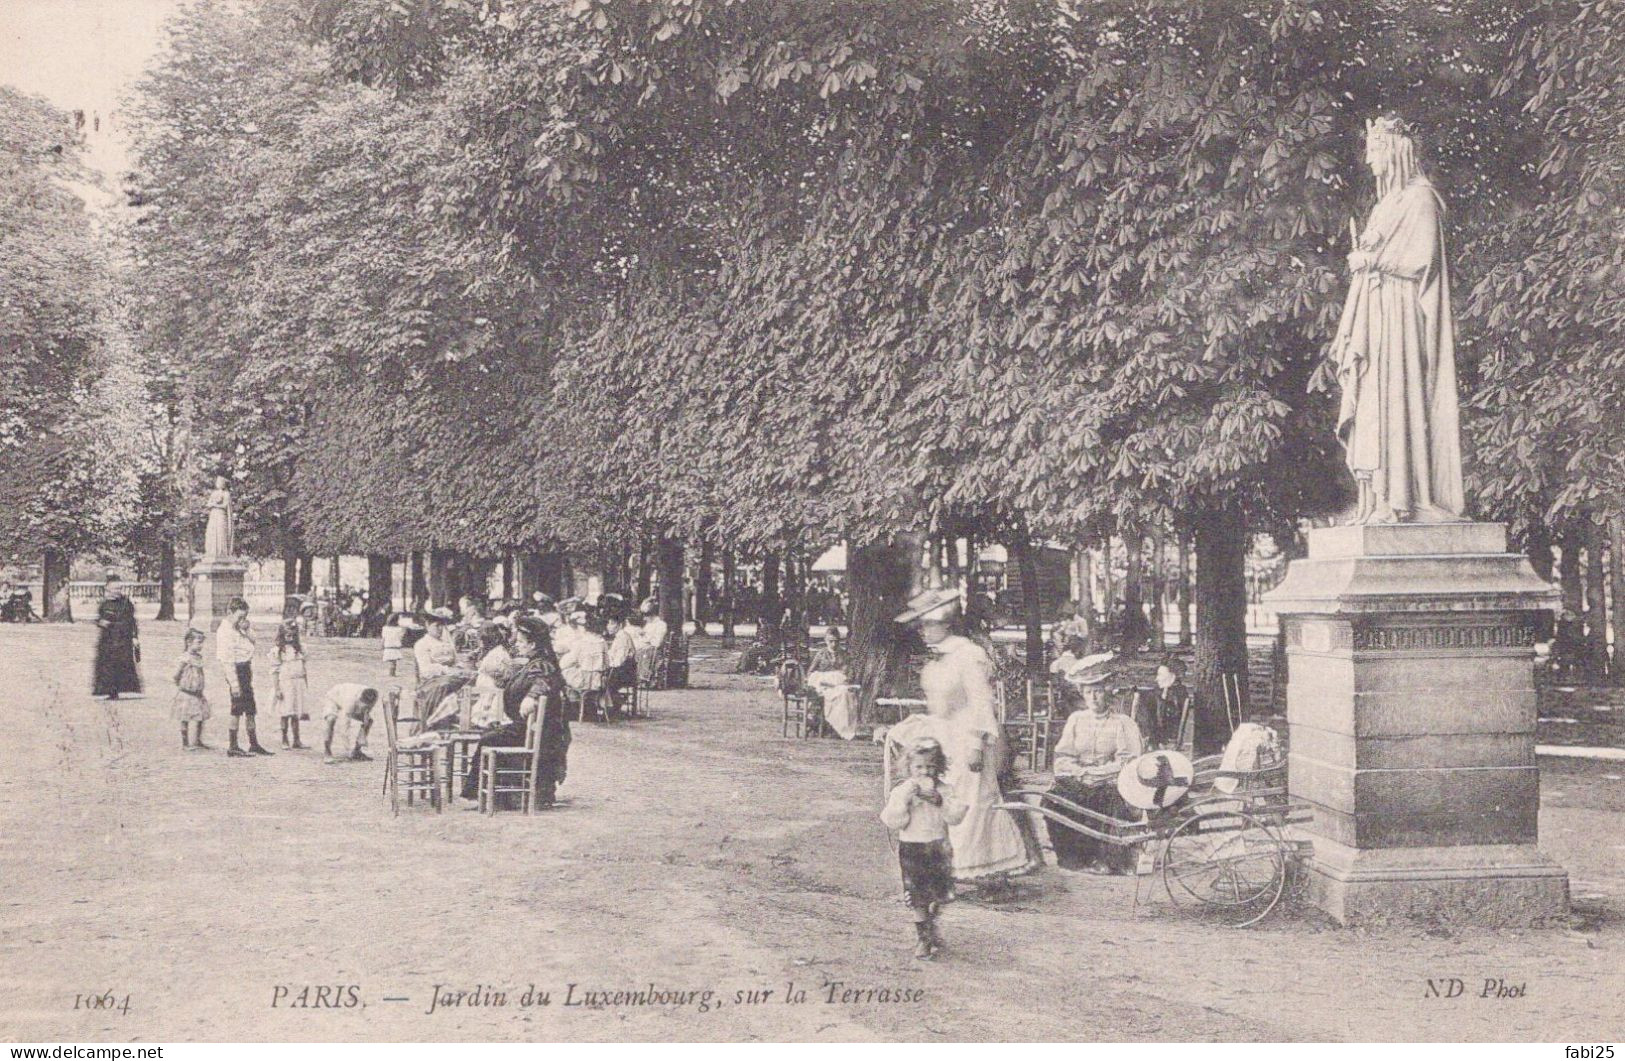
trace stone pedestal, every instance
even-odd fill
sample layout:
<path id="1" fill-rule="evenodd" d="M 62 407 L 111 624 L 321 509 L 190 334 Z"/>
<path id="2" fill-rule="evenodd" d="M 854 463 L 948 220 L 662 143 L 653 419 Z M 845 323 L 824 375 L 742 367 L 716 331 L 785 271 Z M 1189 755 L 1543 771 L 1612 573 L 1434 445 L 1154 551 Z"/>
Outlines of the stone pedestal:
<path id="1" fill-rule="evenodd" d="M 193 623 L 203 623 L 226 616 L 230 599 L 243 596 L 245 579 L 249 563 L 233 558 L 202 559 L 191 570 L 193 612 L 192 617 Z"/>
<path id="2" fill-rule="evenodd" d="M 1312 899 L 1341 923 L 1416 918 L 1495 924 L 1526 924 L 1567 912 L 1567 872 L 1536 850 L 1539 779 L 1535 758 L 1534 646 L 1558 597 L 1521 555 L 1507 553 L 1503 525 L 1459 523 L 1349 526 L 1310 531 L 1308 559 L 1291 562 L 1284 582 L 1265 598 L 1281 613 L 1287 642 L 1291 794 L 1311 805 L 1315 820 L 1304 829 L 1316 845 L 1309 884 Z"/>

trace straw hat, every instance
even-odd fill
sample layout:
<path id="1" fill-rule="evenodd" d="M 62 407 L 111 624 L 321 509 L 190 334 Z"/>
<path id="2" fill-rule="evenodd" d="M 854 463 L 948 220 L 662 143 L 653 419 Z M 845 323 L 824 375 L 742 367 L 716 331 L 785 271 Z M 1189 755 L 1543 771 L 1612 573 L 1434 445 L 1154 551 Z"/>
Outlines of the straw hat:
<path id="1" fill-rule="evenodd" d="M 924 590 L 910 599 L 905 610 L 894 617 L 894 621 L 902 623 L 923 620 L 945 621 L 952 617 L 960 602 L 959 591 L 950 589 Z"/>
<path id="2" fill-rule="evenodd" d="M 1125 764 L 1117 776 L 1117 787 L 1120 795 L 1131 806 L 1145 811 L 1168 807 L 1182 799 L 1190 789 L 1194 776 L 1194 767 L 1187 757 L 1176 751 L 1156 751 L 1141 756 Z"/>
<path id="3" fill-rule="evenodd" d="M 1069 682 L 1080 687 L 1096 686 L 1104 683 L 1111 678 L 1115 670 L 1114 663 L 1116 658 L 1114 653 L 1108 652 L 1085 656 L 1067 669 L 1063 676 Z"/>

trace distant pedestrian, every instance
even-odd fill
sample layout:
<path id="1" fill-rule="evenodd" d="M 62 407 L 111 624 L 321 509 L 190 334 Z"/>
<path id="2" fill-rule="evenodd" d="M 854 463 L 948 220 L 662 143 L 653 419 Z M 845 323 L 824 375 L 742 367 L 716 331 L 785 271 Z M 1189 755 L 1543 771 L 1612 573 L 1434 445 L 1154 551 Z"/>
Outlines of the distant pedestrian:
<path id="1" fill-rule="evenodd" d="M 99 630 L 93 674 L 93 696 L 116 700 L 123 694 L 139 694 L 142 689 L 138 668 L 140 660 L 140 644 L 133 604 L 123 592 L 119 574 L 108 573 L 103 598 L 98 606 L 96 624 Z"/>
<path id="2" fill-rule="evenodd" d="M 210 747 L 203 742 L 203 724 L 212 714 L 204 694 L 205 672 L 202 652 L 206 637 L 204 631 L 189 627 L 184 636 L 184 645 L 173 679 L 177 691 L 172 704 L 172 717 L 180 723 L 182 748 L 204 750 Z M 190 736 L 189 727 L 192 723 L 196 725 L 195 738 Z"/>
<path id="3" fill-rule="evenodd" d="M 390 677 L 396 677 L 399 663 L 403 657 L 405 629 L 401 624 L 399 612 L 390 611 L 381 630 L 382 648 L 382 658 Z"/>
<path id="4" fill-rule="evenodd" d="M 283 747 L 301 750 L 307 747 L 300 742 L 299 722 L 309 719 L 307 700 L 308 688 L 306 659 L 296 620 L 285 620 L 279 627 L 276 637 L 272 675 L 275 702 L 280 708 L 279 714 Z"/>

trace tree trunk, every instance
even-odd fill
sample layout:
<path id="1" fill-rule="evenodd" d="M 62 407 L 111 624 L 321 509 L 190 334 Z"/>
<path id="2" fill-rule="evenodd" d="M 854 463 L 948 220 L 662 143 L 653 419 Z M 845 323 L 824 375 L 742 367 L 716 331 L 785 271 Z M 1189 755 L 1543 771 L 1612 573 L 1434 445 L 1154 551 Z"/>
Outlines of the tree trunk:
<path id="1" fill-rule="evenodd" d="M 1080 547 L 1074 550 L 1075 581 L 1077 582 L 1077 600 L 1082 614 L 1090 618 L 1091 624 L 1094 611 L 1093 568 L 1093 557 L 1091 549 Z"/>
<path id="2" fill-rule="evenodd" d="M 367 554 L 368 570 L 368 608 L 375 608 L 382 602 L 386 607 L 393 608 L 393 561 L 387 554 Z"/>
<path id="3" fill-rule="evenodd" d="M 1123 620 L 1119 635 L 1119 651 L 1125 654 L 1138 653 L 1144 649 L 1144 597 L 1142 572 L 1143 542 L 1139 529 L 1135 529 L 1132 533 L 1124 533 L 1125 573 L 1122 590 L 1123 610 Z"/>
<path id="4" fill-rule="evenodd" d="M 1550 529 L 1538 515 L 1531 522 L 1526 533 L 1525 550 L 1538 576 L 1543 580 L 1549 582 L 1553 579 L 1554 562 L 1553 545 Z"/>
<path id="5" fill-rule="evenodd" d="M 731 644 L 736 636 L 735 625 L 735 617 L 737 596 L 736 579 L 736 563 L 734 550 L 730 547 L 723 550 L 723 561 L 722 622 L 722 633 L 725 643 Z"/>
<path id="6" fill-rule="evenodd" d="M 1603 555 L 1605 535 L 1601 525 L 1589 519 L 1585 523 L 1586 545 L 1586 558 L 1584 583 L 1587 669 L 1591 681 L 1601 683 L 1607 680 L 1608 658 L 1604 568 Z"/>
<path id="7" fill-rule="evenodd" d="M 73 623 L 70 592 L 71 559 L 64 551 L 47 547 L 43 555 L 40 612 L 47 621 Z"/>
<path id="8" fill-rule="evenodd" d="M 410 552 L 409 566 L 409 576 L 410 584 L 406 602 L 410 611 L 420 611 L 423 605 L 429 598 L 428 587 L 425 580 L 424 554 L 422 550 L 414 550 Z"/>
<path id="9" fill-rule="evenodd" d="M 1103 562 L 1102 569 L 1103 607 L 1108 630 L 1115 615 L 1116 595 L 1115 590 L 1111 536 L 1108 532 L 1103 542 L 1102 551 Z"/>
<path id="10" fill-rule="evenodd" d="M 920 545 L 917 535 L 902 534 L 889 543 L 880 542 L 860 547 L 848 544 L 848 567 L 851 681 L 861 686 L 865 714 L 872 717 L 872 705 L 877 697 L 906 695 L 915 684 L 909 669 L 909 656 L 919 643 L 911 627 L 892 621 L 905 607 L 913 590 Z"/>
<path id="11" fill-rule="evenodd" d="M 312 594 L 314 587 L 314 556 L 308 553 L 301 552 L 298 557 L 298 579 L 297 592 L 304 594 Z"/>
<path id="12" fill-rule="evenodd" d="M 1610 522 L 1610 537 L 1608 563 L 1611 576 L 1613 650 L 1610 671 L 1614 685 L 1625 686 L 1625 663 L 1621 662 L 1620 653 L 1625 650 L 1625 561 L 1625 523 L 1625 516 L 1615 516 Z"/>
<path id="13" fill-rule="evenodd" d="M 657 546 L 660 584 L 659 601 L 661 618 L 667 623 L 670 633 L 667 679 L 670 688 L 686 688 L 688 683 L 688 667 L 683 609 L 685 562 L 684 547 L 681 539 L 661 538 Z"/>
<path id="14" fill-rule="evenodd" d="M 652 594 L 653 572 L 653 562 L 650 539 L 646 536 L 640 540 L 637 579 L 637 597 L 640 602 L 649 599 Z"/>
<path id="15" fill-rule="evenodd" d="M 1178 552 L 1178 569 L 1177 606 L 1179 613 L 1179 624 L 1178 643 L 1181 648 L 1188 648 L 1193 644 L 1192 623 L 1191 567 L 1190 544 L 1188 535 L 1183 531 L 1178 534 L 1177 548 Z"/>
<path id="16" fill-rule="evenodd" d="M 541 592 L 551 597 L 556 601 L 565 596 L 567 557 L 565 553 L 557 550 L 552 550 L 538 555 L 537 570 L 537 584 Z"/>
<path id="17" fill-rule="evenodd" d="M 1011 559 L 1015 561 L 1023 589 L 1022 598 L 1022 618 L 1025 631 L 1026 670 L 1033 678 L 1041 680 L 1047 669 L 1043 631 L 1043 615 L 1036 552 L 1028 535 L 1023 533 L 1014 536 L 1009 548 Z"/>
<path id="18" fill-rule="evenodd" d="M 762 596 L 757 620 L 759 627 L 764 624 L 778 624 L 782 618 L 783 608 L 780 590 L 780 561 L 778 556 L 770 554 L 764 557 L 762 568 Z"/>
<path id="19" fill-rule="evenodd" d="M 156 617 L 157 621 L 172 621 L 176 618 L 175 601 L 175 589 L 176 553 L 174 539 L 166 535 L 160 540 L 159 579 L 159 607 Z"/>
<path id="20" fill-rule="evenodd" d="M 283 593 L 285 600 L 299 593 L 298 587 L 299 559 L 297 551 L 290 546 L 284 546 L 282 550 L 283 574 Z"/>
<path id="21" fill-rule="evenodd" d="M 504 552 L 501 560 L 502 580 L 502 590 L 501 595 L 503 599 L 511 601 L 514 597 L 514 588 L 515 584 L 514 571 L 514 557 L 512 551 Z"/>
<path id="22" fill-rule="evenodd" d="M 1231 732 L 1226 712 L 1223 675 L 1231 675 L 1240 682 L 1241 700 L 1245 705 L 1247 696 L 1246 587 L 1245 564 L 1248 542 L 1245 520 L 1239 507 L 1217 504 L 1206 511 L 1196 524 L 1194 539 L 1196 559 L 1195 598 L 1196 617 L 1194 694 L 1197 707 L 1195 734 L 1196 754 L 1205 755 L 1221 751 Z"/>
<path id="23" fill-rule="evenodd" d="M 713 595 L 713 567 L 715 556 L 715 546 L 707 539 L 701 543 L 700 555 L 695 574 L 695 619 L 698 629 L 703 632 L 713 617 L 714 608 Z"/>
<path id="24" fill-rule="evenodd" d="M 429 550 L 428 561 L 428 593 L 430 605 L 435 608 L 445 607 L 448 600 L 450 559 L 445 550 L 435 548 Z"/>
<path id="25" fill-rule="evenodd" d="M 1154 652 L 1161 653 L 1164 647 L 1165 613 L 1165 546 L 1163 529 L 1159 524 L 1152 529 L 1151 577 L 1149 586 L 1150 600 L 1151 647 Z"/>

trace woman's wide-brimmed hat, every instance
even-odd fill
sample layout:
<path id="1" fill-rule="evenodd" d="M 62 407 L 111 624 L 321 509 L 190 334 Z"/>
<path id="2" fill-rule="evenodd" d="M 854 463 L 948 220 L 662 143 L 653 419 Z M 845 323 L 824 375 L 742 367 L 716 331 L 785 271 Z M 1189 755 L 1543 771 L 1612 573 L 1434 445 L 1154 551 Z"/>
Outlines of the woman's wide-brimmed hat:
<path id="1" fill-rule="evenodd" d="M 957 590 L 945 589 L 923 591 L 910 599 L 905 610 L 893 619 L 897 622 L 910 622 L 918 620 L 945 621 L 953 616 L 960 603 L 960 597 Z"/>
<path id="2" fill-rule="evenodd" d="M 428 621 L 433 622 L 450 623 L 455 621 L 455 617 L 448 607 L 439 607 L 430 610 L 425 613 L 425 617 Z"/>
<path id="3" fill-rule="evenodd" d="M 1156 751 L 1141 756 L 1125 764 L 1117 776 L 1117 787 L 1120 795 L 1130 806 L 1143 810 L 1154 810 L 1168 807 L 1182 799 L 1191 787 L 1194 777 L 1194 766 L 1185 755 L 1176 751 Z"/>
<path id="4" fill-rule="evenodd" d="M 1115 654 L 1109 652 L 1085 656 L 1069 668 L 1064 674 L 1065 679 L 1076 686 L 1085 687 L 1101 685 L 1109 680 L 1114 672 Z"/>

